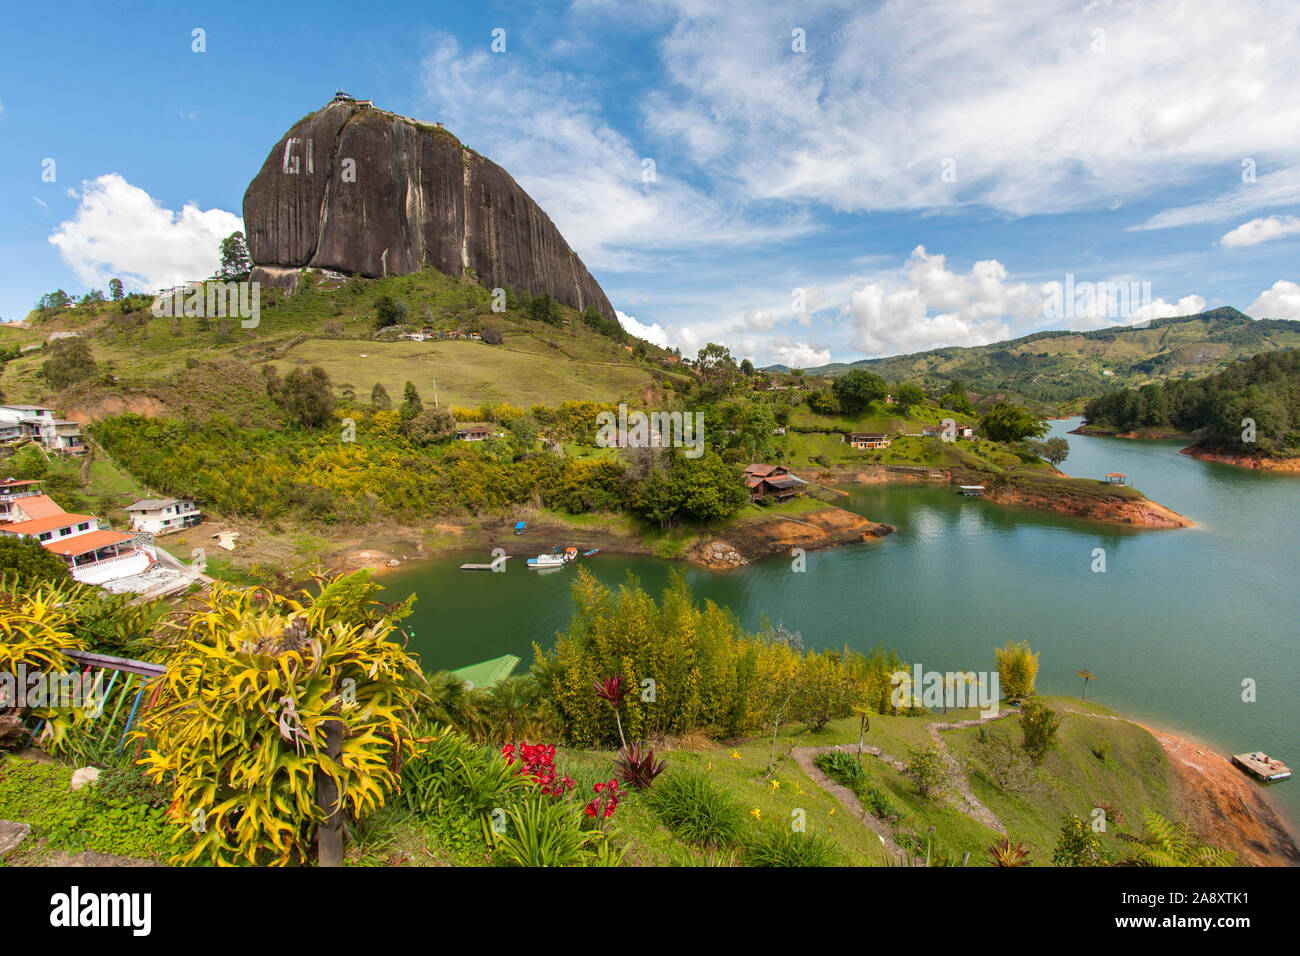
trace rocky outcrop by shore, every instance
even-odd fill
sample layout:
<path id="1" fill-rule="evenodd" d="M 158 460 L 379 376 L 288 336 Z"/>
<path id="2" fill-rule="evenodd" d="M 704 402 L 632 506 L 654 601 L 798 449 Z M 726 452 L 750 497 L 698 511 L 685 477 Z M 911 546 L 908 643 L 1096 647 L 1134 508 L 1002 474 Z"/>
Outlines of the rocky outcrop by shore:
<path id="1" fill-rule="evenodd" d="M 1300 473 L 1300 457 L 1286 458 L 1273 458 L 1265 456 L 1237 455 L 1207 450 L 1195 445 L 1182 449 L 1180 453 L 1199 460 L 1261 470 L 1294 473 Z"/>
<path id="2" fill-rule="evenodd" d="M 1190 819 L 1201 839 L 1212 845 L 1235 852 L 1237 865 L 1266 866 L 1300 866 L 1300 848 L 1285 820 L 1264 796 L 1261 785 L 1250 780 L 1225 757 L 1193 742 L 1147 727 L 1148 731 L 1159 741 L 1165 752 L 1175 780 L 1174 799 L 1186 818 Z"/>
<path id="3" fill-rule="evenodd" d="M 1148 439 L 1152 440 L 1187 439 L 1191 437 L 1187 434 L 1175 431 L 1163 431 L 1155 430 L 1139 431 L 1133 430 L 1121 432 L 1102 427 L 1086 425 L 1082 425 L 1074 429 L 1069 430 L 1067 434 L 1074 434 L 1092 437 L 1111 437 L 1129 439 Z"/>
<path id="4" fill-rule="evenodd" d="M 790 555 L 794 548 L 811 550 L 870 540 L 892 533 L 896 528 L 887 524 L 875 522 L 843 509 L 830 507 L 803 513 L 795 517 L 778 516 L 747 523 L 700 542 L 686 552 L 686 559 L 712 569 L 724 569 L 742 566 L 758 559 L 778 554 Z"/>
<path id="5" fill-rule="evenodd" d="M 984 497 L 999 504 L 1029 507 L 1092 520 L 1155 528 L 1179 528 L 1194 527 L 1194 522 L 1164 506 L 1143 497 L 1107 497 L 1072 493 L 1067 490 L 1039 491 L 1016 485 L 1007 484 L 989 488 Z"/>

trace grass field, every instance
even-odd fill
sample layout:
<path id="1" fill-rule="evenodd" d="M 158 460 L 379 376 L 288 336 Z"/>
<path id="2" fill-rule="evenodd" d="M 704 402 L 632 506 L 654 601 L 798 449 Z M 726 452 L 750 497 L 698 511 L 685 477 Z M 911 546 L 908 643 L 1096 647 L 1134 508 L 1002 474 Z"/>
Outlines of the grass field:
<path id="1" fill-rule="evenodd" d="M 525 407 L 535 404 L 557 405 L 567 400 L 609 401 L 653 384 L 649 370 L 618 362 L 596 343 L 576 342 L 564 353 L 557 348 L 548 354 L 505 345 L 495 346 L 469 341 L 385 343 L 361 340 L 311 339 L 294 347 L 284 358 L 273 363 L 283 375 L 293 366 L 321 366 L 338 387 L 350 384 L 360 397 L 368 399 L 371 388 L 378 382 L 399 402 L 406 380 L 414 383 L 426 402 L 432 404 L 435 382 L 439 404 L 469 407 L 503 402 Z"/>

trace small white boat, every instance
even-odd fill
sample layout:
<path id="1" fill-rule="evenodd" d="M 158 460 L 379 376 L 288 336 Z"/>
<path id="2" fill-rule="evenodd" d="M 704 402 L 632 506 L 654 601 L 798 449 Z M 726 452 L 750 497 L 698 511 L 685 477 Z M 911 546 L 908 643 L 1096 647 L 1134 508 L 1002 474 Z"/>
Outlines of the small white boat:
<path id="1" fill-rule="evenodd" d="M 540 554 L 535 558 L 527 559 L 527 566 L 532 569 L 537 570 L 562 567 L 577 558 L 576 548 L 570 547 L 563 553 Z"/>

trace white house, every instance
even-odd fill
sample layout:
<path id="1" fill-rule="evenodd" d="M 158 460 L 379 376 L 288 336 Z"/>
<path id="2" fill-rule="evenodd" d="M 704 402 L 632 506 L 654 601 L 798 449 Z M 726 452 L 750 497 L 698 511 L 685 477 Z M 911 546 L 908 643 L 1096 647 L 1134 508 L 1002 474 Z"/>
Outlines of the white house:
<path id="1" fill-rule="evenodd" d="M 85 452 L 84 440 L 80 423 L 56 418 L 55 410 L 43 406 L 21 405 L 0 405 L 0 441 L 28 438 L 38 440 L 49 449 L 72 454 L 80 454 Z"/>
<path id="2" fill-rule="evenodd" d="M 201 511 L 192 500 L 185 499 L 145 499 L 137 502 L 127 508 L 133 530 L 155 534 L 165 534 L 198 524 L 201 520 Z"/>
<path id="3" fill-rule="evenodd" d="M 43 517 L 0 525 L 0 534 L 35 540 L 48 550 L 64 559 L 75 579 L 84 583 L 97 584 L 140 573 L 148 569 L 156 559 L 156 552 L 148 535 L 118 533 L 100 528 L 98 520 L 94 516 L 64 513 L 60 510 L 56 513 Z M 22 508 L 23 498 L 14 503 Z"/>

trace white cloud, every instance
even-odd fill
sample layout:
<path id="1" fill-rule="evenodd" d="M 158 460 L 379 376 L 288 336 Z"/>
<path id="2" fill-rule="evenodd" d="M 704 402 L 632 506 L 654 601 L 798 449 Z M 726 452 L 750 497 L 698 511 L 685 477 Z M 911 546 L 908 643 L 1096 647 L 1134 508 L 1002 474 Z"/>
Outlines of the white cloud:
<path id="1" fill-rule="evenodd" d="M 1263 292 L 1247 309 L 1247 313 L 1256 318 L 1268 318 L 1300 320 L 1300 283 L 1279 279 L 1271 288 Z"/>
<path id="2" fill-rule="evenodd" d="M 111 277 L 120 277 L 130 289 L 149 292 L 212 275 L 218 267 L 220 242 L 232 232 L 243 229 L 241 218 L 221 209 L 200 210 L 195 203 L 187 203 L 179 213 L 170 210 L 114 172 L 82 183 L 82 194 L 75 218 L 62 223 L 48 239 L 82 282 L 91 287 L 103 286 Z"/>
<path id="3" fill-rule="evenodd" d="M 1239 176 L 1244 143 L 1261 166 L 1276 161 L 1294 171 L 1300 116 L 1300 63 L 1281 39 L 1300 29 L 1300 6 L 1281 0 L 1079 5 L 1075 0 L 1049 0 L 1020 8 L 1012 17 L 998 0 L 963 3 L 959 20 L 944 0 L 897 0 L 868 6 L 810 3 L 799 14 L 808 36 L 808 53 L 791 53 L 789 8 L 782 4 L 716 5 L 681 0 L 661 47 L 666 73 L 664 88 L 643 99 L 649 129 L 679 142 L 701 166 L 723 163 L 747 195 L 816 202 L 847 211 L 955 207 L 979 202 L 1016 214 L 1117 207 L 1124 199 L 1200 179 L 1222 168 L 1226 183 Z M 1104 30 L 1104 50 L 1094 48 L 1094 30 Z M 951 159 L 956 181 L 944 180 L 945 160 Z M 1206 69 L 1206 64 L 1228 62 L 1232 70 Z"/>
<path id="4" fill-rule="evenodd" d="M 4 108 L 3 101 L 0 101 L 0 116 L 3 116 L 4 112 Z"/>
<path id="5" fill-rule="evenodd" d="M 634 317 L 616 309 L 616 317 L 624 329 L 630 334 L 643 339 L 656 345 L 667 348 L 670 344 L 667 332 L 658 324 L 644 325 Z"/>
<path id="6" fill-rule="evenodd" d="M 186 110 L 181 107 L 178 111 L 178 116 L 183 119 L 192 122 L 197 120 L 199 114 L 198 110 Z"/>
<path id="7" fill-rule="evenodd" d="M 765 353 L 772 358 L 774 364 L 782 364 L 792 368 L 805 368 L 816 367 L 827 364 L 831 361 L 831 349 L 803 342 L 778 342 L 766 344 Z"/>
<path id="8" fill-rule="evenodd" d="M 1300 233 L 1300 216 L 1270 216 L 1265 218 L 1256 218 L 1237 227 L 1224 235 L 1219 244 L 1226 248 L 1254 246 L 1275 239 Z"/>
<path id="9" fill-rule="evenodd" d="M 774 327 L 776 320 L 770 312 L 765 310 L 752 309 L 745 312 L 741 318 L 733 327 L 738 330 L 771 331 Z"/>
<path id="10" fill-rule="evenodd" d="M 1132 311 L 1124 324 L 1137 325 L 1147 323 L 1151 320 L 1192 315 L 1205 311 L 1207 303 L 1205 298 L 1199 295 L 1191 294 L 1178 299 L 1176 303 L 1170 303 L 1162 298 L 1157 299 Z"/>
<path id="11" fill-rule="evenodd" d="M 870 356 L 922 350 L 945 345 L 964 346 L 985 344 L 1012 336 L 1015 330 L 1043 317 L 1044 291 L 1025 282 L 1007 283 L 1007 269 L 997 260 L 976 261 L 968 275 L 957 274 L 947 268 L 945 255 L 928 253 L 924 246 L 916 246 L 904 267 L 896 274 L 862 282 L 852 292 L 842 312 L 852 319 L 855 329 L 853 347 Z"/>
<path id="12" fill-rule="evenodd" d="M 803 211 L 792 209 L 760 219 L 746 216 L 740 206 L 718 198 L 714 191 L 697 190 L 686 181 L 695 170 L 677 167 L 671 157 L 658 154 L 654 144 L 635 144 L 602 118 L 601 91 L 581 76 L 539 66 L 537 59 L 494 55 L 485 48 L 463 49 L 453 37 L 439 34 L 423 62 L 424 86 L 434 117 L 465 142 L 508 170 L 551 217 L 564 236 L 592 269 L 634 269 L 652 249 L 695 247 L 708 244 L 747 245 L 788 239 L 808 231 L 810 221 Z"/>
<path id="13" fill-rule="evenodd" d="M 1236 182 L 1233 187 L 1209 201 L 1163 210 L 1141 224 L 1131 227 L 1129 231 L 1146 231 L 1240 218 L 1256 210 L 1288 205 L 1300 204 L 1300 165 L 1259 176 L 1254 182 Z M 1229 166 L 1227 172 L 1230 177 L 1234 170 Z"/>

